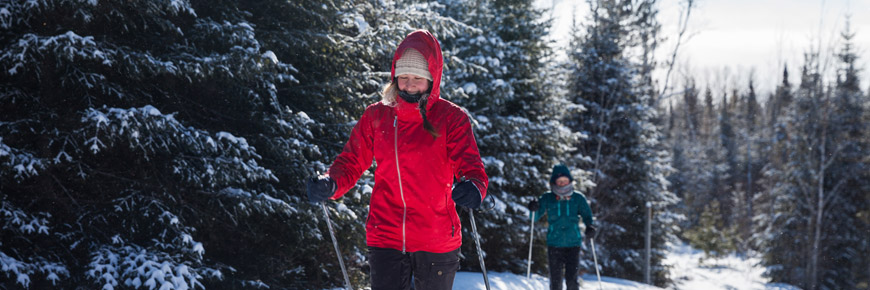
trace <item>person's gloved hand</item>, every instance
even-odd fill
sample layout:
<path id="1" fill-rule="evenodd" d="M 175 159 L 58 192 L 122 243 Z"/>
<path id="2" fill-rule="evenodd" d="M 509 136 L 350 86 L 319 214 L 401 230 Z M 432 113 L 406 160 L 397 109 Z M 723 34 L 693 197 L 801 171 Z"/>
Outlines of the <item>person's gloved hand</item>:
<path id="1" fill-rule="evenodd" d="M 452 193 L 452 198 L 456 204 L 467 208 L 474 209 L 478 208 L 481 203 L 481 195 L 477 187 L 470 180 L 466 180 L 456 184 L 453 188 Z"/>
<path id="2" fill-rule="evenodd" d="M 590 238 L 593 237 L 596 231 L 596 228 L 593 226 L 587 226 L 585 230 L 585 235 Z"/>
<path id="3" fill-rule="evenodd" d="M 529 203 L 528 208 L 530 211 L 535 212 L 540 208 L 539 203 L 536 198 L 535 200 L 533 200 Z"/>
<path id="4" fill-rule="evenodd" d="M 318 203 L 327 199 L 333 196 L 337 187 L 336 183 L 330 176 L 320 175 L 309 178 L 307 185 L 307 190 L 309 201 L 313 203 Z"/>

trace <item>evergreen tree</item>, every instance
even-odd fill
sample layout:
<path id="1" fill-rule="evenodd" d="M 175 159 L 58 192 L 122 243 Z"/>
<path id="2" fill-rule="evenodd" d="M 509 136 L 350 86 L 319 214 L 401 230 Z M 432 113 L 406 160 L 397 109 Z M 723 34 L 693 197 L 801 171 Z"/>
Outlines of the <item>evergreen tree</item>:
<path id="1" fill-rule="evenodd" d="M 701 217 L 698 225 L 690 230 L 685 234 L 691 245 L 696 248 L 704 251 L 705 257 L 699 259 L 699 264 L 703 264 L 704 258 L 709 258 L 718 259 L 725 256 L 729 253 L 736 251 L 733 236 L 737 234 L 737 225 L 725 226 L 722 220 L 723 216 L 718 211 L 720 208 L 717 201 L 715 201 L 703 206 Z"/>
<path id="2" fill-rule="evenodd" d="M 667 282 L 667 271 L 661 264 L 667 240 L 672 237 L 672 226 L 677 220 L 667 209 L 678 201 L 666 188 L 664 172 L 669 168 L 660 161 L 663 157 L 657 149 L 660 136 L 651 122 L 655 116 L 651 101 L 648 78 L 643 74 L 645 62 L 632 57 L 633 49 L 642 49 L 646 44 L 637 42 L 637 33 L 645 33 L 649 20 L 644 18 L 655 16 L 646 10 L 653 1 L 590 1 L 592 21 L 583 36 L 575 35 L 569 57 L 574 67 L 571 75 L 569 100 L 585 107 L 587 111 L 568 116 L 564 122 L 574 130 L 588 135 L 589 139 L 578 144 L 578 153 L 589 156 L 588 165 L 593 173 L 592 182 L 596 185 L 589 194 L 600 214 L 598 220 L 601 230 L 596 239 L 600 240 L 599 260 L 607 272 L 614 273 L 621 277 L 641 281 L 644 276 L 644 243 L 646 207 L 651 205 L 654 211 L 653 220 L 651 269 L 653 282 L 659 286 Z"/>
<path id="3" fill-rule="evenodd" d="M 2 121 L 0 125 L 2 217 L 17 217 L 4 220 L 0 242 L 3 265 L 3 288 L 20 287 L 43 288 L 166 287 L 195 288 L 220 284 L 230 288 L 269 286 L 295 288 L 307 281 L 296 255 L 282 255 L 282 251 L 320 239 L 321 233 L 295 226 L 309 221 L 299 204 L 305 165 L 318 154 L 310 131 L 321 126 L 306 115 L 283 106 L 277 87 L 299 81 L 296 67 L 283 61 L 260 43 L 246 12 L 232 1 L 67 2 L 11 2 L 4 4 L 4 31 L 0 36 Z"/>
<path id="4" fill-rule="evenodd" d="M 791 283 L 810 289 L 834 289 L 853 288 L 860 272 L 854 264 L 860 259 L 858 253 L 867 243 L 860 238 L 862 223 L 858 213 L 867 204 L 863 193 L 866 186 L 866 166 L 859 148 L 866 148 L 864 115 L 854 62 L 855 56 L 851 49 L 849 25 L 843 34 L 845 46 L 838 57 L 842 65 L 836 86 L 826 90 L 821 80 L 817 54 L 807 54 L 807 62 L 804 67 L 801 84 L 787 118 L 788 129 L 786 145 L 789 158 L 780 176 L 774 176 L 773 196 L 771 213 L 759 219 L 766 222 L 766 232 L 759 237 L 765 244 L 764 261 L 773 280 Z"/>
<path id="5" fill-rule="evenodd" d="M 771 230 L 770 218 L 774 217 L 780 198 L 774 190 L 784 171 L 789 155 L 787 143 L 788 139 L 788 124 L 785 120 L 787 112 L 791 106 L 794 97 L 791 85 L 788 80 L 788 69 L 783 70 L 783 80 L 769 100 L 766 107 L 768 112 L 766 132 L 768 159 L 762 170 L 759 190 L 754 202 L 756 206 L 754 217 L 754 230 L 750 239 L 756 249 L 765 252 L 767 247 L 764 240 L 770 240 Z"/>
<path id="6" fill-rule="evenodd" d="M 867 240 L 862 238 L 862 233 L 866 236 L 859 213 L 861 209 L 866 208 L 865 192 L 870 186 L 867 161 L 862 159 L 866 157 L 865 148 L 868 148 L 866 114 L 856 66 L 857 56 L 854 49 L 852 40 L 855 35 L 850 29 L 850 24 L 847 20 L 845 29 L 841 34 L 844 46 L 836 56 L 840 67 L 831 105 L 830 119 L 832 164 L 825 186 L 827 191 L 823 197 L 827 199 L 820 206 L 825 211 L 821 217 L 817 217 L 819 242 L 822 246 L 817 267 L 819 274 L 817 278 L 818 289 L 832 289 L 855 288 L 856 275 L 860 275 L 859 269 L 866 265 L 859 262 L 865 255 L 859 254 L 866 246 Z"/>
<path id="7" fill-rule="evenodd" d="M 816 138 L 816 134 L 811 134 L 818 123 L 821 88 L 820 75 L 814 70 L 815 56 L 807 53 L 807 61 L 802 70 L 801 82 L 793 103 L 783 121 L 787 124 L 789 132 L 786 144 L 789 156 L 779 175 L 767 175 L 772 179 L 770 183 L 775 184 L 770 190 L 770 196 L 776 197 L 770 201 L 771 215 L 760 219 L 765 222 L 764 231 L 759 238 L 762 244 L 763 261 L 768 268 L 766 273 L 773 281 L 790 283 L 802 286 L 807 285 L 809 253 L 811 240 L 809 232 L 811 216 L 809 215 L 812 200 L 808 200 L 813 187 L 805 186 L 799 183 L 812 180 L 811 168 L 814 159 L 805 156 L 813 151 L 806 146 L 816 143 L 808 139 Z"/>
<path id="8" fill-rule="evenodd" d="M 683 96 L 683 102 L 678 104 L 678 108 L 671 112 L 671 117 L 679 121 L 675 123 L 667 142 L 673 146 L 672 163 L 675 172 L 668 177 L 670 184 L 669 188 L 681 200 L 679 212 L 687 218 L 680 224 L 683 231 L 699 226 L 705 206 L 709 205 L 716 195 L 715 191 L 717 187 L 711 185 L 717 182 L 717 178 L 715 162 L 722 159 L 714 155 L 719 151 L 711 150 L 717 144 L 709 140 L 709 133 L 705 133 L 708 129 L 706 111 L 712 112 L 712 102 L 709 108 L 703 108 L 699 105 L 698 92 L 694 85 L 694 81 L 688 81 Z M 707 98 L 712 97 L 707 89 Z"/>
<path id="9" fill-rule="evenodd" d="M 741 141 L 739 146 L 741 151 L 738 159 L 742 165 L 738 172 L 740 173 L 735 186 L 741 189 L 737 195 L 740 196 L 738 210 L 734 212 L 736 222 L 739 226 L 739 235 L 734 236 L 741 251 L 747 250 L 749 238 L 752 233 L 754 210 L 754 201 L 759 187 L 758 182 L 762 166 L 767 163 L 764 152 L 767 147 L 765 139 L 761 138 L 761 129 L 762 110 L 758 102 L 753 80 L 750 78 L 748 91 L 741 102 L 740 122 L 737 129 L 740 133 L 737 139 Z"/>
<path id="10" fill-rule="evenodd" d="M 719 147 L 724 158 L 720 161 L 724 168 L 722 171 L 727 174 L 720 177 L 722 181 L 722 188 L 716 198 L 720 207 L 719 213 L 723 215 L 725 226 L 729 226 L 733 223 L 736 194 L 737 173 L 738 162 L 737 157 L 738 153 L 736 135 L 732 118 L 732 113 L 734 109 L 733 102 L 729 104 L 727 100 L 727 94 L 723 95 L 719 118 Z"/>
<path id="11" fill-rule="evenodd" d="M 528 201 L 547 191 L 550 170 L 555 163 L 565 163 L 570 156 L 566 154 L 579 139 L 579 134 L 570 132 L 558 120 L 565 110 L 565 103 L 556 98 L 556 87 L 554 71 L 545 60 L 550 59 L 552 53 L 545 39 L 549 22 L 543 18 L 543 11 L 535 9 L 531 0 L 499 0 L 477 2 L 445 1 L 443 15 L 462 22 L 474 29 L 464 34 L 443 38 L 443 47 L 448 59 L 443 92 L 446 98 L 466 108 L 475 122 L 474 129 L 490 181 L 487 200 L 482 211 L 476 213 L 487 270 L 525 272 L 529 238 Z M 476 249 L 466 217 L 468 213 L 461 213 L 465 228 L 462 253 L 475 253 Z M 540 272 L 546 264 L 543 249 L 543 236 L 538 235 L 535 271 Z M 479 262 L 472 255 L 462 263 L 463 268 L 479 271 Z M 578 170 L 574 176 L 584 176 L 583 172 Z"/>

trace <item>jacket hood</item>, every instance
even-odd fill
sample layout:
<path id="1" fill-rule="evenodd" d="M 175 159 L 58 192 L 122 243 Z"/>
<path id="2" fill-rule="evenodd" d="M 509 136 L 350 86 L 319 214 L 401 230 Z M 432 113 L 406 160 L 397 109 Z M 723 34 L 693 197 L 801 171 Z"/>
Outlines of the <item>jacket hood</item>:
<path id="1" fill-rule="evenodd" d="M 434 103 L 440 98 L 440 84 L 442 75 L 443 59 L 440 45 L 436 38 L 428 30 L 417 30 L 407 35 L 397 48 L 394 54 L 391 66 L 391 71 L 390 80 L 395 79 L 396 63 L 401 57 L 404 52 L 409 48 L 413 48 L 420 52 L 426 59 L 428 64 L 428 69 L 432 77 L 432 86 L 428 97 L 427 110 L 431 108 Z"/>
<path id="2" fill-rule="evenodd" d="M 554 166 L 552 172 L 551 176 L 550 181 L 551 184 L 555 184 L 557 178 L 561 176 L 565 176 L 569 178 L 569 180 L 573 182 L 574 180 L 567 166 L 560 164 Z"/>

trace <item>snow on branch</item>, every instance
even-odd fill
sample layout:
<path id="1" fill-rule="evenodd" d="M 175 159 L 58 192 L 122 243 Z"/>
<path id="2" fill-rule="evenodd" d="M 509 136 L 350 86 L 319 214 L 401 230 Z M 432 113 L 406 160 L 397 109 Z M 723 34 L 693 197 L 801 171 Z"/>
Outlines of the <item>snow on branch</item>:
<path id="1" fill-rule="evenodd" d="M 23 34 L 11 47 L 5 48 L 0 56 L 0 65 L 10 76 L 19 73 L 19 69 L 24 69 L 30 67 L 31 70 L 37 70 L 40 63 L 37 61 L 46 55 L 53 55 L 67 63 L 86 61 L 90 61 L 107 65 L 111 65 L 111 61 L 108 54 L 98 47 L 92 36 L 80 36 L 71 31 L 59 35 L 49 36 L 41 36 L 31 33 Z"/>
<path id="2" fill-rule="evenodd" d="M 13 174 L 16 179 L 20 180 L 32 176 L 38 175 L 37 169 L 41 169 L 45 168 L 45 163 L 43 159 L 35 157 L 31 154 L 18 149 L 10 147 L 2 142 L 4 138 L 0 137 L 0 175 Z"/>
<path id="3" fill-rule="evenodd" d="M 29 260 L 35 260 L 35 262 L 27 262 L 16 259 L 0 251 L 0 274 L 12 278 L 13 276 L 17 283 L 26 288 L 29 288 L 33 276 L 38 273 L 44 274 L 46 280 L 51 281 L 52 285 L 57 285 L 61 278 L 61 276 L 66 277 L 70 276 L 68 269 L 60 264 L 47 261 L 40 257 L 30 257 Z"/>
<path id="4" fill-rule="evenodd" d="M 120 247 L 105 246 L 91 253 L 91 259 L 86 274 L 87 278 L 104 289 L 114 289 L 118 287 L 139 289 L 143 286 L 147 289 L 190 289 L 205 288 L 200 281 L 204 275 L 220 279 L 222 276 L 219 271 L 211 269 L 192 266 L 193 263 L 178 255 L 171 255 L 167 253 L 143 248 L 135 245 L 129 245 Z"/>
<path id="5" fill-rule="evenodd" d="M 157 155 L 171 156 L 173 172 L 187 181 L 205 187 L 217 186 L 222 184 L 241 183 L 266 180 L 278 180 L 270 170 L 258 165 L 257 160 L 261 158 L 256 149 L 248 144 L 245 138 L 235 136 L 227 132 L 210 133 L 206 131 L 184 126 L 174 118 L 174 114 L 163 114 L 155 107 L 148 105 L 144 107 L 125 109 L 116 108 L 100 109 L 88 109 L 82 119 L 85 124 L 85 131 L 93 135 L 85 143 L 95 155 L 107 148 L 125 143 L 131 150 L 141 152 L 147 161 Z"/>
<path id="6" fill-rule="evenodd" d="M 253 49 L 258 51 L 260 47 L 259 41 L 255 37 L 254 29 L 249 23 L 245 22 L 235 23 L 231 23 L 227 21 L 220 22 L 209 19 L 197 19 L 195 25 L 196 30 L 200 31 L 203 34 L 194 37 L 219 37 L 223 43 L 231 43 L 240 46 L 253 48 Z"/>
<path id="7" fill-rule="evenodd" d="M 44 275 L 44 279 L 51 281 L 52 285 L 57 285 L 61 278 L 70 276 L 68 269 L 60 263 L 50 261 L 29 251 L 25 251 L 28 257 L 13 257 L 19 252 L 5 247 L 4 250 L 13 250 L 8 253 L 0 251 L 0 276 L 6 276 L 15 279 L 16 283 L 28 289 L 35 274 Z M 0 235 L 7 236 L 13 236 L 27 241 L 32 246 L 31 236 L 49 235 L 48 219 L 51 215 L 42 211 L 36 214 L 30 214 L 14 206 L 10 202 L 3 201 L 0 205 Z"/>
<path id="8" fill-rule="evenodd" d="M 277 212 L 281 212 L 290 214 L 294 214 L 299 211 L 292 205 L 283 200 L 274 197 L 266 193 L 253 192 L 243 189 L 232 187 L 227 187 L 218 191 L 217 194 L 221 196 L 237 199 L 246 200 L 246 202 L 236 204 L 237 210 L 247 214 L 251 214 L 251 210 L 257 210 L 265 214 L 269 214 Z"/>
<path id="9" fill-rule="evenodd" d="M 14 207 L 9 203 L 4 201 L 5 202 L 0 203 L 0 218 L 2 218 L 2 230 L 13 230 L 16 235 L 44 234 L 49 235 L 48 229 L 49 230 L 47 218 L 51 215 L 47 213 L 40 213 L 36 215 L 29 215 L 22 210 Z"/>
<path id="10" fill-rule="evenodd" d="M 143 219 L 124 219 L 124 234 L 118 234 L 112 238 L 112 244 L 123 244 L 124 239 L 134 238 L 135 233 L 153 233 L 152 238 L 153 247 L 166 251 L 171 249 L 173 253 L 182 254 L 186 257 L 192 257 L 198 261 L 202 259 L 205 249 L 202 243 L 194 240 L 192 234 L 196 229 L 192 227 L 185 225 L 183 217 L 176 215 L 171 207 L 155 195 L 171 196 L 169 193 L 150 193 L 139 191 L 129 191 L 126 196 L 121 197 L 112 200 L 114 212 L 112 216 L 125 217 L 148 217 Z"/>
<path id="11" fill-rule="evenodd" d="M 87 22 L 93 21 L 95 15 L 106 12 L 102 10 L 98 0 L 65 0 L 43 1 L 31 0 L 27 1 L 1 1 L 0 6 L 0 28 L 10 29 L 17 25 L 25 24 L 41 17 L 55 16 L 52 12 L 62 11 L 66 14 Z M 161 1 L 127 1 L 123 4 L 129 5 L 129 11 L 135 11 L 138 17 L 151 15 L 158 16 L 187 14 L 197 16 L 189 1 L 183 0 L 163 0 Z M 123 12 L 116 10 L 112 12 L 124 18 Z"/>

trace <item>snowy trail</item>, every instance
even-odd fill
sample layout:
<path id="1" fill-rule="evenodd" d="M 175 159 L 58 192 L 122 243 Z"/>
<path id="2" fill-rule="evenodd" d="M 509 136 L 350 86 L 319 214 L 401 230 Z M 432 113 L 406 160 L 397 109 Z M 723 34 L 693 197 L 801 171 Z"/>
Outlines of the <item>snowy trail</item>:
<path id="1" fill-rule="evenodd" d="M 700 264 L 698 259 L 704 256 L 702 252 L 682 243 L 682 245 L 672 245 L 664 263 L 672 266 L 671 277 L 675 283 L 667 289 L 680 290 L 713 289 L 742 290 L 799 290 L 799 288 L 790 285 L 767 283 L 767 279 L 762 276 L 764 269 L 760 266 L 755 266 L 759 263 L 757 258 L 745 258 L 732 255 L 716 260 L 709 259 Z M 535 274 L 529 279 L 522 275 L 500 272 L 489 272 L 488 277 L 490 281 L 491 290 L 549 290 L 549 281 L 548 277 Z M 602 282 L 600 286 L 595 275 L 588 273 L 582 276 L 583 282 L 580 289 L 620 290 L 624 289 L 659 290 L 664 288 L 656 287 L 633 281 L 605 276 L 601 277 Z M 458 272 L 456 276 L 453 290 L 486 290 L 482 274 L 478 272 Z"/>
<path id="2" fill-rule="evenodd" d="M 490 285 L 492 290 L 544 290 L 549 289 L 549 279 L 539 275 L 533 274 L 530 279 L 526 279 L 525 276 L 508 273 L 489 272 Z M 626 289 L 661 289 L 661 288 L 645 285 L 637 282 L 608 277 L 602 277 L 602 283 L 600 288 L 595 275 L 587 275 L 581 276 L 584 281 L 581 285 L 581 289 L 603 289 L 607 290 Z M 483 280 L 481 273 L 471 272 L 458 272 L 456 278 L 453 289 L 456 290 L 486 289 Z"/>
<path id="3" fill-rule="evenodd" d="M 703 264 L 699 264 L 699 258 L 703 257 L 703 252 L 692 248 L 685 244 L 671 246 L 671 250 L 664 263 L 672 266 L 671 277 L 676 284 L 667 289 L 726 289 L 753 290 L 757 289 L 772 290 L 796 290 L 800 288 L 789 285 L 767 283 L 767 279 L 762 276 L 764 269 L 758 265 L 758 258 L 742 258 L 735 255 L 731 255 L 717 260 L 706 260 Z M 531 279 L 526 279 L 524 275 L 490 272 L 489 277 L 492 290 L 549 290 L 549 281 L 547 277 L 532 274 Z M 638 282 L 603 276 L 600 287 L 595 274 L 587 274 L 582 276 L 583 282 L 580 289 L 606 289 L 610 290 L 627 289 L 663 289 Z M 457 274 L 453 289 L 457 290 L 486 289 L 483 280 L 481 273 L 471 272 L 461 272 Z"/>

